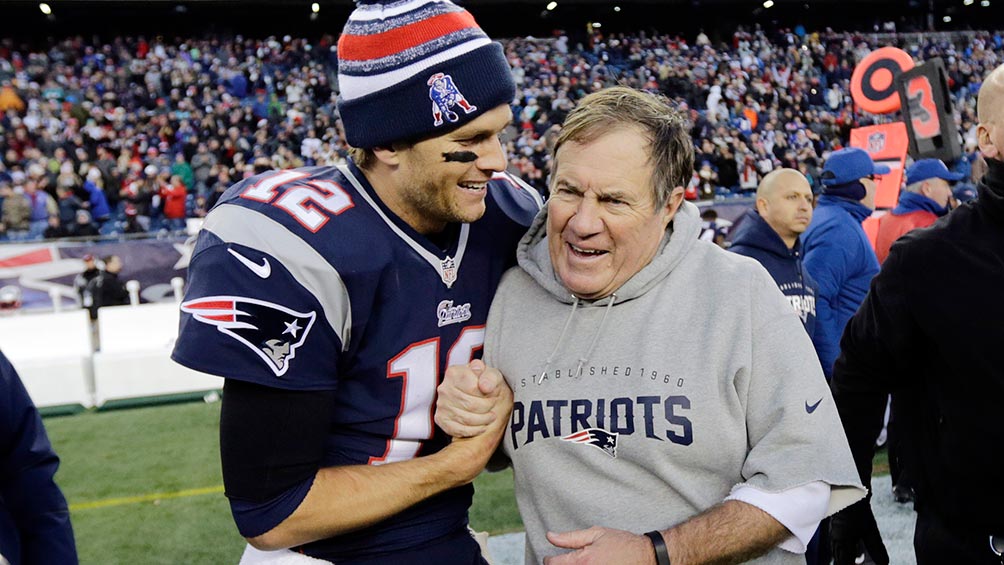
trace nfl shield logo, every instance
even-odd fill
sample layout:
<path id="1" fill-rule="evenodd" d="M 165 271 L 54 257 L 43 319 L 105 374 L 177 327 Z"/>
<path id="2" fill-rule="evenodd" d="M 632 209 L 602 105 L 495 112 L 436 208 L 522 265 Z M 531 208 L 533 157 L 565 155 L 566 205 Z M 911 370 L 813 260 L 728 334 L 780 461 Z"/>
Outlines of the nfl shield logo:
<path id="1" fill-rule="evenodd" d="M 449 287 L 457 280 L 457 269 L 455 260 L 448 256 L 441 261 L 440 269 L 442 281 Z"/>
<path id="2" fill-rule="evenodd" d="M 872 154 L 880 153 L 885 148 L 886 138 L 886 134 L 883 132 L 877 132 L 869 135 L 868 140 L 869 147 L 868 152 Z"/>

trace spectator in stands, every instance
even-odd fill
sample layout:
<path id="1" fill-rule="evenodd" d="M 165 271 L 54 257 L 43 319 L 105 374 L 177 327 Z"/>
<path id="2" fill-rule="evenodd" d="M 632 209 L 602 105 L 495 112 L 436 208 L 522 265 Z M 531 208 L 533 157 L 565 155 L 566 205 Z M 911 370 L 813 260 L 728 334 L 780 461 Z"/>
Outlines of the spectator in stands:
<path id="1" fill-rule="evenodd" d="M 29 205 L 29 216 L 28 239 L 42 239 L 49 228 L 54 226 L 58 228 L 59 224 L 58 206 L 55 200 L 47 193 L 38 189 L 38 180 L 29 177 L 24 186 L 24 196 L 27 200 Z"/>
<path id="2" fill-rule="evenodd" d="M 80 200 L 74 194 L 72 185 L 68 186 L 64 184 L 57 187 L 58 203 L 57 201 L 60 235 L 72 235 L 74 232 L 77 210 L 83 210 L 83 206 Z"/>
<path id="3" fill-rule="evenodd" d="M 79 209 L 75 215 L 75 222 L 70 226 L 68 235 L 75 237 L 94 237 L 99 235 L 99 228 L 92 222 L 92 217 L 89 211 L 84 209 Z"/>
<path id="4" fill-rule="evenodd" d="M 126 206 L 131 206 L 135 213 L 136 221 L 143 227 L 143 231 L 148 231 L 150 226 L 154 195 L 159 195 L 161 187 L 158 177 L 158 167 L 151 164 L 144 167 L 142 176 L 134 176 L 122 190 L 120 195 Z"/>
<path id="5" fill-rule="evenodd" d="M 335 56 L 319 57 L 332 38 L 320 42 L 210 38 L 155 41 L 157 56 L 143 59 L 142 38 L 126 37 L 98 46 L 82 40 L 59 41 L 36 53 L 13 47 L 0 51 L 0 67 L 13 60 L 32 61 L 23 71 L 47 87 L 39 90 L 13 80 L 11 92 L 26 104 L 9 109 L 11 125 L 0 139 L 0 152 L 11 165 L 41 164 L 48 171 L 38 188 L 55 196 L 55 181 L 63 161 L 72 161 L 72 172 L 83 175 L 81 164 L 95 158 L 111 210 L 117 213 L 120 188 L 131 166 L 169 169 L 180 160 L 192 166 L 194 184 L 183 174 L 189 193 L 206 195 L 216 174 L 207 173 L 204 160 L 214 158 L 241 178 L 257 155 L 275 159 L 274 166 L 298 166 L 318 138 L 322 145 L 312 153 L 315 164 L 341 164 L 346 154 L 338 123 L 331 121 L 331 89 L 328 83 L 336 68 Z M 729 185 L 751 180 L 749 172 L 734 179 L 725 155 L 755 154 L 760 177 L 777 166 L 797 167 L 803 159 L 817 160 L 830 151 L 846 145 L 850 128 L 888 121 L 893 117 L 850 113 L 848 81 L 856 59 L 879 45 L 880 38 L 827 31 L 801 36 L 736 29 L 731 42 L 709 49 L 694 49 L 680 36 L 619 34 L 611 40 L 598 32 L 578 50 L 559 39 L 511 39 L 506 49 L 523 84 L 512 109 L 517 116 L 527 113 L 526 143 L 508 148 L 513 162 L 529 148 L 529 165 L 518 170 L 523 179 L 537 187 L 548 176 L 539 142 L 583 96 L 605 84 L 619 83 L 665 93 L 690 112 L 694 145 L 717 140 L 700 158 L 725 167 L 701 197 L 718 198 L 733 194 Z M 920 57 L 949 56 L 950 89 L 960 115 L 966 156 L 958 162 L 971 168 L 975 180 L 983 176 L 976 146 L 975 97 L 980 86 L 979 73 L 992 67 L 1004 53 L 999 41 L 981 31 L 947 38 L 920 38 L 917 52 Z M 260 90 L 265 98 L 260 122 L 244 96 Z M 135 80 L 97 81 L 102 74 Z M 284 77 L 272 88 L 263 76 Z M 91 208 L 98 224 L 103 215 Z M 803 171 L 813 184 L 813 170 Z M 106 55 L 98 60 L 87 52 Z"/>
<path id="6" fill-rule="evenodd" d="M 875 176 L 888 173 L 889 167 L 875 164 L 867 152 L 858 148 L 847 148 L 832 153 L 825 162 L 822 177 L 823 191 L 817 202 L 812 221 L 803 236 L 805 268 L 818 285 L 816 330 L 813 339 L 825 374 L 828 380 L 832 374 L 833 364 L 839 352 L 839 341 L 847 322 L 863 301 L 871 280 L 880 268 L 874 251 L 860 223 L 874 210 Z"/>
<path id="7" fill-rule="evenodd" d="M 950 172 L 946 165 L 939 159 L 928 158 L 917 161 L 906 169 L 906 184 L 899 196 L 898 205 L 887 214 L 880 217 L 875 248 L 877 258 L 880 264 L 884 262 L 893 243 L 906 233 L 917 228 L 927 227 L 949 212 L 950 199 L 952 198 L 952 185 L 964 178 L 963 174 Z"/>
<path id="8" fill-rule="evenodd" d="M 89 283 L 86 290 L 91 296 L 92 302 L 90 310 L 91 319 L 96 321 L 99 309 L 103 307 L 129 304 L 129 295 L 124 283 L 118 278 L 122 268 L 122 261 L 118 255 L 108 255 L 103 260 L 103 271 Z"/>
<path id="9" fill-rule="evenodd" d="M 146 233 L 147 229 L 143 224 L 138 215 L 136 207 L 130 204 L 127 204 L 124 209 L 125 222 L 122 228 L 123 233 L 128 234 L 137 234 Z"/>
<path id="10" fill-rule="evenodd" d="M 54 479 L 60 461 L 52 447 L 39 414 L 16 371 L 4 354 L 0 352 L 0 563 L 8 563 L 12 565 L 57 564 L 75 565 L 78 561 L 68 506 L 66 500 Z"/>
<path id="11" fill-rule="evenodd" d="M 181 175 L 172 175 L 169 183 L 162 185 L 160 191 L 163 209 L 163 215 L 167 223 L 167 228 L 172 231 L 180 231 L 184 230 L 185 226 L 187 191 Z"/>
<path id="12" fill-rule="evenodd" d="M 4 197 L 1 212 L 3 230 L 7 239 L 14 241 L 22 240 L 27 238 L 29 229 L 29 221 L 31 209 L 27 199 L 24 195 L 23 184 L 19 184 L 15 177 L 14 187 L 8 186 L 0 188 L 0 196 Z M 23 173 L 21 176 L 21 183 L 23 183 Z"/>
<path id="13" fill-rule="evenodd" d="M 170 169 L 170 174 L 172 178 L 172 186 L 173 184 L 173 177 L 177 176 L 181 181 L 186 189 L 194 188 L 195 182 L 195 176 L 193 168 L 186 160 L 184 152 L 179 152 L 175 154 L 174 161 Z"/>
<path id="14" fill-rule="evenodd" d="M 717 211 L 712 208 L 707 208 L 701 212 L 702 224 L 698 239 L 714 243 L 719 246 L 724 247 L 729 228 L 732 226 L 732 222 L 719 217 Z"/>
<path id="15" fill-rule="evenodd" d="M 217 164 L 218 160 L 215 154 L 210 152 L 206 143 L 200 142 L 197 147 L 197 152 L 192 158 L 191 164 L 193 171 L 195 182 L 194 191 L 200 195 L 206 195 L 209 191 L 209 183 L 211 179 L 213 169 Z"/>
<path id="16" fill-rule="evenodd" d="M 83 184 L 83 189 L 88 193 L 87 207 L 91 214 L 96 225 L 100 226 L 109 220 L 111 215 L 111 211 L 103 186 L 104 181 L 100 170 L 95 166 L 88 170 L 85 182 Z"/>

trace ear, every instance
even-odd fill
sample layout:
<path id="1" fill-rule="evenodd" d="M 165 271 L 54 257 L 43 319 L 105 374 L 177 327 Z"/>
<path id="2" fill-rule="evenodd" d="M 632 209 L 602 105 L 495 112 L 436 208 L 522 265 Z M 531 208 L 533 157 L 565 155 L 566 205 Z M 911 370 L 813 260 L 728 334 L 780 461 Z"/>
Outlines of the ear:
<path id="1" fill-rule="evenodd" d="M 377 160 L 389 166 L 396 166 L 400 164 L 400 152 L 392 146 L 386 146 L 384 147 L 374 147 L 372 151 Z"/>
<path id="2" fill-rule="evenodd" d="M 995 147 L 991 139 L 990 124 L 983 123 L 978 125 L 977 137 L 979 149 L 985 157 L 989 158 L 1002 159 L 1004 156 L 1004 148 Z"/>
<path id="3" fill-rule="evenodd" d="M 757 198 L 755 203 L 755 207 L 757 211 L 761 216 L 765 216 L 767 211 L 768 205 L 768 201 L 764 198 Z"/>
<path id="4" fill-rule="evenodd" d="M 672 191 L 666 203 L 663 211 L 664 215 L 664 227 L 668 226 L 669 222 L 671 221 L 682 204 L 684 200 L 684 187 L 680 186 L 676 186 Z"/>

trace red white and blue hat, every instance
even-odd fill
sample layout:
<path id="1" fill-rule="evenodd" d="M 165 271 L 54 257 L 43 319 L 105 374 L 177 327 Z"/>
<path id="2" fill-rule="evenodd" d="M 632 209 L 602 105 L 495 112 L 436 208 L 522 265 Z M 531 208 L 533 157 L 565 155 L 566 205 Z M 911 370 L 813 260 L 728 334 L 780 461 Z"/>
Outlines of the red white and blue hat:
<path id="1" fill-rule="evenodd" d="M 515 94 L 515 85 L 501 45 L 492 41 L 482 30 L 469 12 L 447 0 L 401 0 L 392 2 L 359 0 L 344 28 L 338 42 L 338 72 L 339 94 L 337 105 L 348 143 L 357 148 L 369 148 L 446 133 L 503 104 L 511 103 Z"/>

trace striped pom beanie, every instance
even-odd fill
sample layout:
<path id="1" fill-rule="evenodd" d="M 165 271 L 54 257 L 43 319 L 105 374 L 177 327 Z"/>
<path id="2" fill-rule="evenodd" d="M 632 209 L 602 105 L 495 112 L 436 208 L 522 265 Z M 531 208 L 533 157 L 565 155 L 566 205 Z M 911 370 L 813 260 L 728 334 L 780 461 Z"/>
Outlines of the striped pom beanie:
<path id="1" fill-rule="evenodd" d="M 469 12 L 447 0 L 401 0 L 390 2 L 358 0 L 358 5 L 349 18 L 338 41 L 338 79 L 340 92 L 337 105 L 348 143 L 356 148 L 368 148 L 445 133 L 502 104 L 510 104 L 514 98 L 515 86 L 501 45 L 490 40 Z"/>

